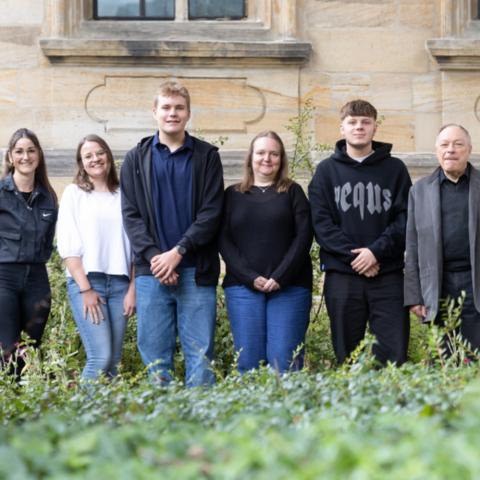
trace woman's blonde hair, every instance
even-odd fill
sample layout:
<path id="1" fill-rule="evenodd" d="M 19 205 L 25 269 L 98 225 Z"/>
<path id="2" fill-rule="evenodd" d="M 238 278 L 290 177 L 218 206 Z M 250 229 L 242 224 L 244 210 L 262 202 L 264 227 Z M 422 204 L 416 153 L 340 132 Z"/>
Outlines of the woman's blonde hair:
<path id="1" fill-rule="evenodd" d="M 278 134 L 273 131 L 263 131 L 256 135 L 252 140 L 250 144 L 249 149 L 245 158 L 243 173 L 243 178 L 237 188 L 242 193 L 249 191 L 254 184 L 254 175 L 252 165 L 252 160 L 255 142 L 261 138 L 270 138 L 276 141 L 280 148 L 280 168 L 274 181 L 274 186 L 277 192 L 286 192 L 292 183 L 292 180 L 288 178 L 288 161 L 285 148 L 283 142 Z"/>

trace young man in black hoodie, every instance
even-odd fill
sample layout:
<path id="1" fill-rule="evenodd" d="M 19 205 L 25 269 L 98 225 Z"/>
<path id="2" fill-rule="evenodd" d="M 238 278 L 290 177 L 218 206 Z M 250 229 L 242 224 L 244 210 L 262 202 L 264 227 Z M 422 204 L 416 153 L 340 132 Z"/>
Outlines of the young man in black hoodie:
<path id="1" fill-rule="evenodd" d="M 402 161 L 390 156 L 391 144 L 373 141 L 377 126 L 377 112 L 374 106 L 364 100 L 356 100 L 347 103 L 341 110 L 341 132 L 344 139 L 337 142 L 334 154 L 319 164 L 309 187 L 309 191 L 315 236 L 321 248 L 320 255 L 321 269 L 326 272 L 324 290 L 326 305 L 330 320 L 334 350 L 339 363 L 343 363 L 364 337 L 367 322 L 377 341 L 374 347 L 374 355 L 383 364 L 390 361 L 399 365 L 406 361 L 409 333 L 409 319 L 407 310 L 403 305 L 403 276 L 406 222 L 408 197 L 411 181 L 408 171 Z"/>
<path id="2" fill-rule="evenodd" d="M 216 289 L 220 268 L 216 237 L 222 213 L 224 188 L 222 167 L 217 148 L 188 134 L 185 129 L 190 116 L 190 97 L 186 87 L 168 80 L 162 84 L 154 100 L 153 115 L 159 129 L 154 135 L 141 140 L 138 145 L 129 151 L 122 166 L 120 177 L 124 226 L 135 254 L 135 283 L 137 303 L 138 334 L 138 347 L 144 364 L 148 366 L 150 375 L 165 383 L 171 380 L 177 333 L 184 353 L 186 368 L 186 386 L 211 385 L 215 379 L 210 367 L 213 353 L 216 312 Z"/>

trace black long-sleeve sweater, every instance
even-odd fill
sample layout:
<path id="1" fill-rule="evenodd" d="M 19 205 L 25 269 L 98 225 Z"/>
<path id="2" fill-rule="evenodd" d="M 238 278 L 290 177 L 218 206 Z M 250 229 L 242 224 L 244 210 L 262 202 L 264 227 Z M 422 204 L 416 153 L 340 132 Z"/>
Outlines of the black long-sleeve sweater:
<path id="1" fill-rule="evenodd" d="M 312 288 L 312 270 L 309 252 L 313 236 L 311 224 L 309 203 L 301 187 L 294 182 L 287 191 L 280 193 L 270 186 L 264 193 L 258 187 L 252 187 L 250 191 L 243 193 L 237 190 L 237 186 L 230 186 L 225 193 L 224 211 L 220 239 L 220 252 L 226 264 L 226 274 L 222 286 L 243 285 L 252 288 L 254 280 L 259 276 L 273 278 L 280 284 L 281 288 L 292 285 Z"/>
<path id="2" fill-rule="evenodd" d="M 355 257 L 350 250 L 363 247 L 369 248 L 380 263 L 380 274 L 402 269 L 404 264 L 405 236 L 408 196 L 411 180 L 408 171 L 401 160 L 390 156 L 391 144 L 373 141 L 373 153 L 360 163 L 347 155 L 345 140 L 339 140 L 333 155 L 319 164 L 309 187 L 309 197 L 311 204 L 313 226 L 316 238 L 321 247 L 320 256 L 322 270 L 326 271 L 330 270 L 356 274 L 349 264 Z"/>

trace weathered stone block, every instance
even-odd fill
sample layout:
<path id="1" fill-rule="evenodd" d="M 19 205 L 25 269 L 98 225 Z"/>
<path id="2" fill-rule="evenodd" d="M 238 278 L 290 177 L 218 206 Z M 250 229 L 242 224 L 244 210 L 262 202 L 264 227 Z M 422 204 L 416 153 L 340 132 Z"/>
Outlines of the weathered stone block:
<path id="1" fill-rule="evenodd" d="M 17 99 L 17 70 L 0 70 L 0 107 L 12 107 L 16 105 Z"/>
<path id="2" fill-rule="evenodd" d="M 439 112 L 441 108 L 442 99 L 441 76 L 437 71 L 432 73 L 413 77 L 412 81 L 413 93 L 413 109 L 417 112 Z"/>
<path id="3" fill-rule="evenodd" d="M 384 0 L 381 2 L 377 2 L 358 0 L 349 1 L 341 0 L 333 0 L 314 1 L 310 0 L 305 2 L 305 7 L 302 14 L 302 18 L 308 28 L 333 28 L 338 29 L 342 28 L 349 29 L 355 27 L 361 26 L 365 28 L 384 27 L 394 25 L 396 18 L 397 8 L 395 0 Z"/>
<path id="4" fill-rule="evenodd" d="M 376 136 L 376 140 L 382 141 L 393 144 L 393 151 L 398 152 L 411 152 L 415 150 L 415 117 L 412 115 L 393 114 L 389 112 L 383 112 L 384 116 L 380 125 L 377 130 Z"/>
<path id="5" fill-rule="evenodd" d="M 435 4 L 433 0 L 400 0 L 398 8 L 398 23 L 406 29 L 427 29 L 433 32 L 436 26 L 435 23 L 436 20 L 435 15 Z"/>
<path id="6" fill-rule="evenodd" d="M 415 116 L 415 151 L 420 152 L 433 152 L 434 148 L 435 140 L 442 123 L 441 115 L 438 113 L 417 113 Z"/>
<path id="7" fill-rule="evenodd" d="M 7 41 L 0 41 L 0 64 L 3 68 L 7 68 L 11 69 L 16 68 L 31 68 L 37 66 L 39 57 L 38 47 L 12 43 Z"/>
<path id="8" fill-rule="evenodd" d="M 412 76 L 408 74 L 378 74 L 372 75 L 372 79 L 370 91 L 370 96 L 375 106 L 381 115 L 383 110 L 409 112 L 412 107 Z"/>
<path id="9" fill-rule="evenodd" d="M 40 0 L 2 0 L 1 5 L 2 14 L 0 17 L 0 25 L 24 25 L 41 24 L 43 20 L 44 2 Z"/>
<path id="10" fill-rule="evenodd" d="M 413 31 L 403 36 L 400 31 L 377 29 L 350 29 L 347 34 L 344 30 L 328 30 L 317 29 L 308 31 L 309 40 L 316 46 L 313 58 L 317 60 L 317 67 L 330 72 L 386 72 L 419 73 L 428 71 L 429 62 L 424 45 L 426 40 L 429 36 L 429 32 L 423 31 Z"/>

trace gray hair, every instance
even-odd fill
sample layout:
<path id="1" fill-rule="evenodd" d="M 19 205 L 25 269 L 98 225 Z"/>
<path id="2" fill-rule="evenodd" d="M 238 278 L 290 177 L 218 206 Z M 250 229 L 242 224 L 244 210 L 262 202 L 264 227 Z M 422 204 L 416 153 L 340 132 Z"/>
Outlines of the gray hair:
<path id="1" fill-rule="evenodd" d="M 438 138 L 442 131 L 443 131 L 447 128 L 452 127 L 456 127 L 463 131 L 468 140 L 469 144 L 471 145 L 472 143 L 470 134 L 467 129 L 463 126 L 459 124 L 453 123 L 449 123 L 444 125 L 440 128 L 438 132 L 436 141 L 438 141 Z"/>

